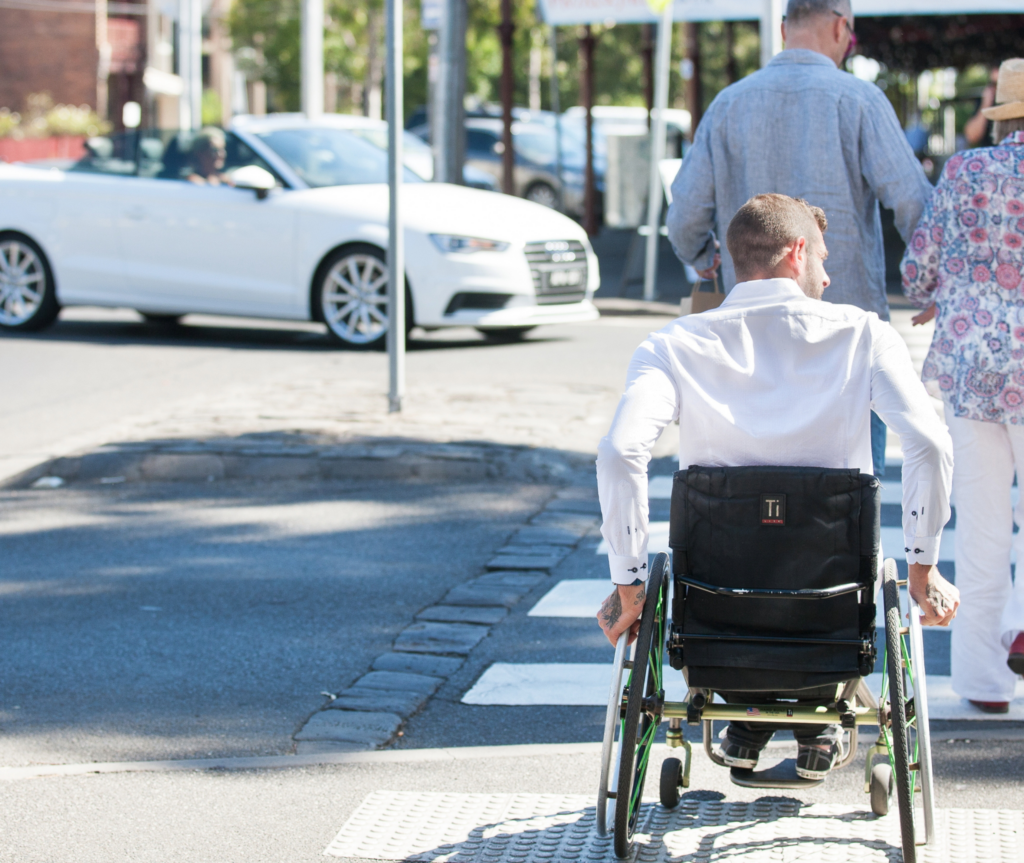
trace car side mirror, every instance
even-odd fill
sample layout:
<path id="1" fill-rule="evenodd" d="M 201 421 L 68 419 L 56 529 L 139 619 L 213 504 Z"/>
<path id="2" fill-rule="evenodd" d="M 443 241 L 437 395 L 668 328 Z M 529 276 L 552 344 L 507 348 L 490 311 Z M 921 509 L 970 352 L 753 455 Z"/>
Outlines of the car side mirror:
<path id="1" fill-rule="evenodd" d="M 267 198 L 270 190 L 276 187 L 277 183 L 275 177 L 267 170 L 256 165 L 248 165 L 237 169 L 229 173 L 231 181 L 236 188 L 253 190 L 259 200 Z"/>

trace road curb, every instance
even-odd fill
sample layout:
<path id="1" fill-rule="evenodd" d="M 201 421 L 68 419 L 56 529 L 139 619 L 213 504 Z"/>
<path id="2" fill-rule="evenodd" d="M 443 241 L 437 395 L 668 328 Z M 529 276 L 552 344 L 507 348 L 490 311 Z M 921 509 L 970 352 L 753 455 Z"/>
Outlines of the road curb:
<path id="1" fill-rule="evenodd" d="M 361 746 L 367 749 L 383 748 L 401 736 L 404 723 L 423 709 L 442 684 L 460 668 L 474 649 L 506 618 L 507 611 L 549 580 L 552 569 L 579 544 L 596 523 L 600 510 L 595 487 L 571 485 L 562 489 L 497 551 L 483 573 L 450 589 L 445 596 L 417 613 L 414 620 L 395 638 L 391 650 L 375 658 L 370 671 L 341 693 L 324 693 L 329 699 L 295 735 L 297 755 L 307 756 Z M 372 681 L 383 670 L 405 673 L 393 676 L 394 687 L 380 688 Z M 368 716 L 371 712 L 377 723 L 372 733 L 367 733 Z M 496 562 L 519 564 L 493 571 Z M 548 544 L 553 537 L 564 544 L 554 547 Z"/>
<path id="2" fill-rule="evenodd" d="M 229 441 L 176 440 L 110 444 L 84 453 L 49 459 L 0 483 L 0 489 L 25 489 L 43 477 L 57 477 L 65 484 L 179 481 L 192 482 L 227 480 L 394 480 L 428 482 L 473 482 L 502 479 L 538 482 L 565 481 L 575 471 L 592 467 L 593 456 L 565 451 L 482 442 L 442 443 L 397 439 L 373 439 L 334 445 L 257 444 L 236 438 Z"/>

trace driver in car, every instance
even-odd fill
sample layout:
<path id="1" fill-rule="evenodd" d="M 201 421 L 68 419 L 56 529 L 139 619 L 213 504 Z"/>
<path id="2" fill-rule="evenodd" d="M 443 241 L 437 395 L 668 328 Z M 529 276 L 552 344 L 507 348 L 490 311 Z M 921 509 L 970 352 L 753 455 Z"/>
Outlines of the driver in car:
<path id="1" fill-rule="evenodd" d="M 923 611 L 922 624 L 948 626 L 959 604 L 959 593 L 937 570 L 941 530 L 948 519 L 953 445 L 912 365 L 907 347 L 894 329 L 875 314 L 849 305 L 820 302 L 831 281 L 825 271 L 827 218 L 821 209 L 779 193 L 754 196 L 740 208 L 728 227 L 726 240 L 739 280 L 718 309 L 680 318 L 647 339 L 632 356 L 625 389 L 610 429 L 598 448 L 597 478 L 614 590 L 597 613 L 599 624 L 613 646 L 624 632 L 635 638 L 648 574 L 648 465 L 651 449 L 667 423 L 678 421 L 680 466 L 807 466 L 856 469 L 871 475 L 870 410 L 874 409 L 899 436 L 903 450 L 903 528 L 910 592 Z M 805 779 L 821 779 L 836 765 L 841 731 L 835 726 L 798 726 L 794 732 L 798 743 L 797 774 Z M 752 769 L 777 727 L 733 721 L 722 741 L 720 755 L 730 767 Z M 786 699 L 829 697 L 826 692 L 804 691 L 775 694 Z"/>
<path id="2" fill-rule="evenodd" d="M 214 127 L 207 127 L 197 133 L 190 151 L 192 172 L 186 177 L 190 182 L 201 185 L 233 185 L 229 176 L 222 172 L 226 158 L 226 138 L 224 132 Z"/>

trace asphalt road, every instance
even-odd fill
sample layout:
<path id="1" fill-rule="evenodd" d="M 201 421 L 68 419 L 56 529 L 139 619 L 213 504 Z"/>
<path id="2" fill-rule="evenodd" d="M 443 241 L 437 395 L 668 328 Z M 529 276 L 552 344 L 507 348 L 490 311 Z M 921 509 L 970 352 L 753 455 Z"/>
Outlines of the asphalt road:
<path id="1" fill-rule="evenodd" d="M 0 491 L 0 766 L 288 753 L 295 729 L 323 703 L 322 691 L 336 691 L 364 673 L 416 611 L 437 601 L 449 587 L 480 572 L 490 554 L 553 494 L 553 487 L 539 484 L 267 483 L 233 482 L 69 486 L 56 490 Z M 57 776 L 0 782 L 0 861 L 292 861 L 316 859 L 366 794 L 381 790 L 594 793 L 598 758 L 591 752 L 538 757 L 303 767 L 282 770 L 204 771 Z M 197 396 L 214 400 L 228 386 L 303 365 L 320 356 L 345 373 L 385 382 L 384 356 L 332 352 L 314 328 L 209 321 L 168 333 L 137 322 L 132 314 L 82 311 L 43 334 L 0 339 L 0 360 L 20 373 L 7 379 L 0 445 L 13 465 L 91 438 L 101 443 L 118 424 Z M 558 579 L 605 577 L 595 532 L 494 630 L 406 728 L 398 750 L 599 741 L 602 708 L 471 706 L 460 698 L 492 662 L 608 661 L 612 654 L 592 621 L 527 618 L 527 610 Z M 472 385 L 529 378 L 607 385 L 621 382 L 630 351 L 653 326 L 650 320 L 611 319 L 592 325 L 544 330 L 524 345 L 484 346 L 474 332 L 433 333 L 413 343 L 409 387 L 444 376 Z M 994 723 L 944 729 L 936 737 L 935 762 L 940 806 L 1024 809 L 1024 731 Z M 859 761 L 799 799 L 865 805 Z M 766 794 L 738 788 L 697 752 L 692 787 L 702 793 L 746 801 Z"/>

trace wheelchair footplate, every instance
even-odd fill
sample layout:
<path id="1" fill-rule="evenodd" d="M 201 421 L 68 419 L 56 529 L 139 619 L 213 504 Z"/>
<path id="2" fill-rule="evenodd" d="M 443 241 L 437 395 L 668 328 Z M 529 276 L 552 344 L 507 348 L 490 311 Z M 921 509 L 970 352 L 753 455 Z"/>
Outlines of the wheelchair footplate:
<path id="1" fill-rule="evenodd" d="M 812 780 L 799 777 L 796 771 L 796 758 L 787 758 L 770 768 L 759 770 L 739 768 L 730 768 L 730 778 L 733 784 L 744 787 L 753 788 L 778 788 L 795 789 L 815 787 L 823 783 L 824 779 Z"/>

